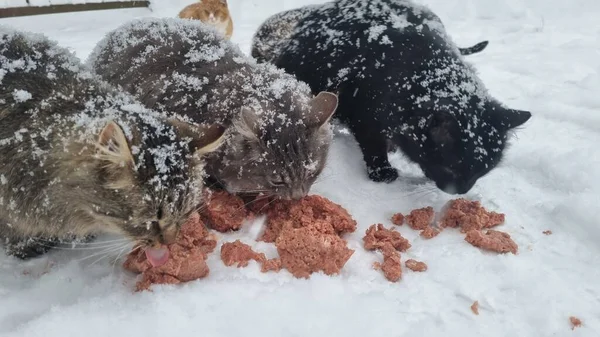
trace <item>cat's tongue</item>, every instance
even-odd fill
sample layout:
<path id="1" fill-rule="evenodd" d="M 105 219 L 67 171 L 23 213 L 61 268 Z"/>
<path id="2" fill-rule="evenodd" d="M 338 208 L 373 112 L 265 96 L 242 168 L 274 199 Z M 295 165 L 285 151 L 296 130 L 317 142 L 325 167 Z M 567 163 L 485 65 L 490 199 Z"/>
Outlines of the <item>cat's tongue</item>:
<path id="1" fill-rule="evenodd" d="M 162 246 L 159 248 L 148 248 L 145 250 L 145 254 L 147 259 L 153 267 L 158 267 L 163 265 L 168 261 L 169 257 L 169 251 L 166 246 Z"/>

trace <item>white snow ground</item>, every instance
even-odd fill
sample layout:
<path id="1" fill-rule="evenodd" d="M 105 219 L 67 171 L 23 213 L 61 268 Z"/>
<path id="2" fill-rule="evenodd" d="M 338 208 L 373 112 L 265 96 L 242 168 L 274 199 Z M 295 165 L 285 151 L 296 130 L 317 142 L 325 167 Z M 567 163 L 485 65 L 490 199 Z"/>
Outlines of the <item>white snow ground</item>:
<path id="1" fill-rule="evenodd" d="M 406 178 L 389 185 L 371 183 L 366 177 L 359 149 L 352 137 L 343 134 L 336 137 L 328 167 L 312 192 L 321 194 L 346 207 L 360 224 L 357 232 L 346 237 L 356 252 L 338 277 L 315 274 L 308 280 L 297 280 L 287 272 L 262 274 L 254 263 L 244 269 L 224 267 L 216 253 L 209 259 L 210 277 L 180 286 L 155 287 L 154 292 L 133 293 L 134 277 L 121 270 L 116 252 L 97 262 L 98 250 L 58 251 L 26 263 L 7 257 L 0 250 L 0 336 L 146 336 L 458 336 L 491 337 L 600 336 L 600 48 L 600 3 L 596 0 L 466 0 L 460 1 L 426 0 L 442 18 L 456 42 L 466 47 L 486 38 L 491 41 L 486 51 L 470 57 L 493 94 L 513 107 L 532 110 L 533 118 L 518 134 L 502 165 L 480 181 L 467 197 L 481 200 L 486 207 L 507 213 L 507 222 L 500 229 L 509 232 L 521 248 L 518 256 L 487 254 L 467 244 L 459 233 L 450 230 L 427 242 L 405 226 L 398 228 L 414 245 L 403 257 L 425 261 L 430 267 L 426 273 L 405 272 L 402 281 L 392 284 L 370 266 L 380 255 L 362 250 L 362 237 L 367 226 L 379 222 L 389 226 L 392 213 L 429 205 L 437 208 L 450 198 L 423 181 L 418 169 L 397 155 L 395 162 Z M 131 18 L 145 16 L 174 16 L 187 2 L 179 0 L 154 0 L 153 11 L 137 9 L 3 19 L 0 23 L 49 35 L 85 58 L 103 34 Z M 233 40 L 249 53 L 250 39 L 258 25 L 270 14 L 311 2 L 298 0 L 229 0 L 235 25 Z M 222 240 L 252 242 L 261 224 L 256 223 L 235 234 L 221 236 Z M 568 319 L 572 314 L 583 320 L 583 327 L 571 331 Z M 475 316 L 468 308 L 477 299 L 480 304 L 480 316 Z M 258 249 L 273 255 L 275 249 L 265 244 L 252 244 Z M 553 230 L 553 236 L 542 235 L 543 230 Z"/>

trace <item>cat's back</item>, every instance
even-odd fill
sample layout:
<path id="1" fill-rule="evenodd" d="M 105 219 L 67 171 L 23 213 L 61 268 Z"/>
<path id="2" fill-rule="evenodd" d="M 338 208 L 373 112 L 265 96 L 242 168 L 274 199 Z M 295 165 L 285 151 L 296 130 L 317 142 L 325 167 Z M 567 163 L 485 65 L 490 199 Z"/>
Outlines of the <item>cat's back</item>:
<path id="1" fill-rule="evenodd" d="M 188 116 L 193 116 L 201 112 L 206 101 L 199 100 L 203 95 L 195 95 L 200 91 L 208 92 L 218 84 L 216 80 L 241 67 L 243 62 L 243 54 L 236 45 L 224 39 L 212 28 L 196 20 L 187 20 L 176 18 L 144 18 L 129 22 L 109 33 L 98 44 L 88 59 L 87 64 L 106 81 L 113 85 L 119 86 L 125 91 L 133 94 L 146 106 L 164 111 L 173 112 Z"/>
<path id="2" fill-rule="evenodd" d="M 225 63 L 232 62 L 234 58 L 240 56 L 240 51 L 217 34 L 213 28 L 197 20 L 187 20 L 176 18 L 144 18 L 129 22 L 110 32 L 98 44 L 88 59 L 88 63 L 93 67 L 95 71 L 108 81 L 123 85 L 130 85 L 143 78 L 158 72 L 158 68 L 163 68 L 174 72 L 199 71 L 209 74 L 211 69 Z"/>
<path id="3" fill-rule="evenodd" d="M 272 62 L 279 54 L 281 49 L 289 39 L 293 33 L 295 28 L 302 19 L 321 7 L 321 5 L 313 5 L 315 4 L 281 12 L 270 17 L 260 25 L 252 40 L 251 56 L 261 62 Z"/>
<path id="4" fill-rule="evenodd" d="M 274 64 L 299 75 L 300 79 L 320 88 L 326 87 L 330 90 L 337 87 L 340 83 L 353 79 L 362 78 L 383 69 L 384 62 L 392 63 L 399 60 L 404 51 L 425 45 L 430 36 L 432 26 L 444 30 L 438 17 L 426 8 L 408 1 L 400 0 L 393 1 L 389 0 L 357 1 L 340 0 L 322 5 L 304 16 L 298 23 L 285 46 L 281 48 L 281 52 Z"/>
<path id="5" fill-rule="evenodd" d="M 50 119 L 58 120 L 64 117 L 71 107 L 78 104 L 73 98 L 83 94 L 80 90 L 82 82 L 86 82 L 92 77 L 91 73 L 82 68 L 77 58 L 68 50 L 38 34 L 18 32 L 6 27 L 0 27 L 0 122 L 3 127 L 0 130 L 0 139 L 6 140 L 1 144 L 7 144 L 16 131 L 25 128 L 42 128 L 47 125 L 44 121 Z"/>

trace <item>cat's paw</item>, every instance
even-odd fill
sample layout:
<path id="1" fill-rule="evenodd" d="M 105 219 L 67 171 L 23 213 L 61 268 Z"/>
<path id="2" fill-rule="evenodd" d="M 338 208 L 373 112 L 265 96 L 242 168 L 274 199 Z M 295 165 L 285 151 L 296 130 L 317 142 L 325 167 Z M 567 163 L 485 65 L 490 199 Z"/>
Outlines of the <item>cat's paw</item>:
<path id="1" fill-rule="evenodd" d="M 368 170 L 368 174 L 370 179 L 375 182 L 382 182 L 389 183 L 395 181 L 399 176 L 398 171 L 394 168 L 390 166 L 382 167 L 371 169 L 370 167 Z"/>

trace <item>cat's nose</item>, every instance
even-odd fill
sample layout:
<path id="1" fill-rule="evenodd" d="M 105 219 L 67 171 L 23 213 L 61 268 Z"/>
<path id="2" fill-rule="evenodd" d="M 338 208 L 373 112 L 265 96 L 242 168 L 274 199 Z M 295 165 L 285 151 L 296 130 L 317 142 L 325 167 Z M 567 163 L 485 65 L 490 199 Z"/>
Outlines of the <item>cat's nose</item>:
<path id="1" fill-rule="evenodd" d="M 170 226 L 168 227 L 163 229 L 159 236 L 158 241 L 163 244 L 167 245 L 175 243 L 178 232 L 176 226 Z"/>
<path id="2" fill-rule="evenodd" d="M 290 198 L 293 200 L 297 200 L 301 199 L 307 195 L 307 193 L 305 189 L 304 188 L 300 188 L 291 191 Z"/>

